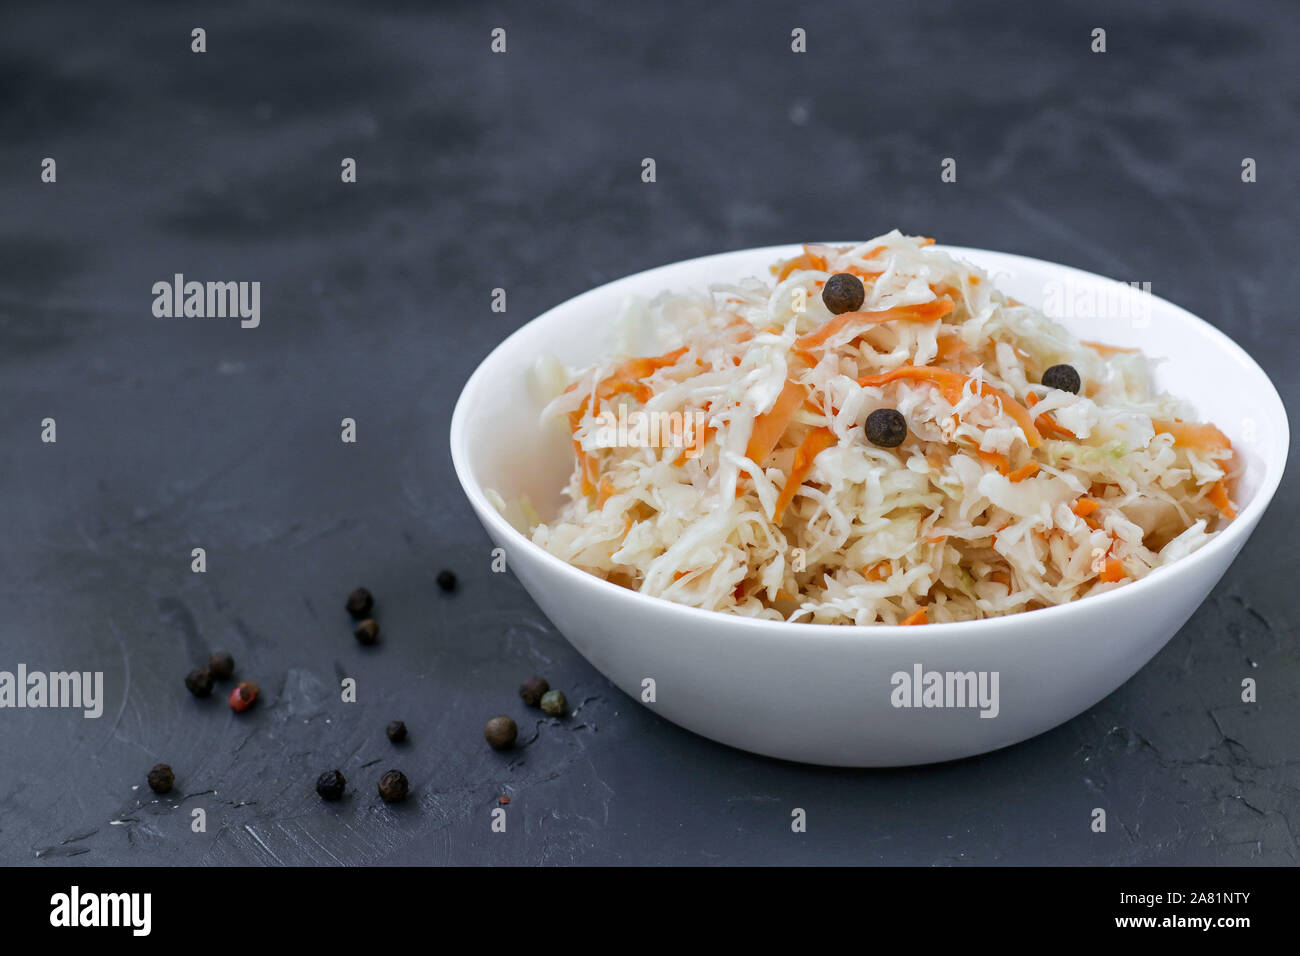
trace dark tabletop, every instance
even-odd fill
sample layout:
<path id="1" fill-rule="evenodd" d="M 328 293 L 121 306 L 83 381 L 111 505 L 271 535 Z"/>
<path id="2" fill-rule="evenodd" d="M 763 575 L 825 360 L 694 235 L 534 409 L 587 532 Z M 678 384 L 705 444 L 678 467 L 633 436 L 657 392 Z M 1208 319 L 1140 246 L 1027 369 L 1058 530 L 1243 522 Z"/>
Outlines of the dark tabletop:
<path id="1" fill-rule="evenodd" d="M 1226 330 L 1268 370 L 1290 406 L 1297 396 L 1297 199 L 1300 192 L 1300 9 L 1293 3 L 1102 4 L 848 3 L 277 3 L 167 3 L 6 6 L 0 17 L 0 556 L 4 601 L 0 669 L 103 671 L 106 702 L 99 720 L 66 710 L 0 710 L 0 862 L 112 864 L 631 863 L 1295 863 L 1300 825 L 1300 667 L 1296 652 L 1296 482 L 1285 482 L 1266 519 L 1214 593 L 1154 661 L 1102 703 L 1058 729 L 1001 752 L 946 765 L 886 772 L 818 769 L 753 757 L 679 730 L 621 694 L 567 645 L 511 576 L 490 573 L 490 546 L 453 477 L 447 444 L 450 408 L 473 367 L 514 327 L 595 284 L 682 258 L 763 244 L 866 237 L 897 227 L 951 243 L 1017 252 L 1139 282 Z M 261 326 L 243 330 L 235 319 L 154 318 L 152 285 L 179 272 L 193 279 L 261 282 Z M 263 696 L 246 714 L 187 694 L 181 678 L 213 648 L 228 648 Z M 358 583 L 376 593 L 383 638 L 371 649 L 354 641 L 342 602 Z M 515 687 L 536 672 L 565 691 L 575 713 L 561 722 L 522 707 Z M 522 747 L 500 754 L 484 746 L 482 724 L 498 712 L 520 721 Z M 413 799 L 392 808 L 378 801 L 375 781 L 390 766 L 409 775 Z M 317 774 L 336 766 L 356 785 L 345 801 L 325 805 L 312 790 Z M 156 799 L 143 780 L 157 762 L 175 767 L 175 793 Z M 411 741 L 394 748 L 382 729 L 403 718 Z M 489 828 L 500 796 L 510 797 L 504 835 Z M 1259 703 L 1239 701 L 1244 676 L 1258 679 Z M 442 567 L 461 578 L 451 595 L 435 586 Z M 791 833 L 791 808 L 807 810 L 808 833 Z M 1107 833 L 1090 831 L 1092 807 L 1108 810 Z M 958 182 L 939 181 L 944 157 L 958 160 Z M 206 29 L 207 53 L 191 53 L 191 28 Z M 358 702 L 340 701 L 341 678 L 357 681 Z M 492 28 L 507 29 L 506 53 L 490 52 Z M 343 158 L 357 159 L 357 183 L 340 182 Z M 642 158 L 657 160 L 657 183 L 641 183 Z M 357 443 L 340 441 L 342 418 L 357 420 Z M 1258 182 L 1241 182 L 1242 158 L 1257 160 Z M 495 287 L 508 290 L 508 312 L 489 309 Z M 790 51 L 793 28 L 807 30 L 807 53 Z M 1090 52 L 1094 27 L 1106 29 L 1107 53 Z M 41 182 L 43 158 L 57 160 L 57 182 Z M 191 571 L 192 548 L 206 549 L 207 572 Z M 40 441 L 44 418 L 56 419 L 57 442 Z"/>

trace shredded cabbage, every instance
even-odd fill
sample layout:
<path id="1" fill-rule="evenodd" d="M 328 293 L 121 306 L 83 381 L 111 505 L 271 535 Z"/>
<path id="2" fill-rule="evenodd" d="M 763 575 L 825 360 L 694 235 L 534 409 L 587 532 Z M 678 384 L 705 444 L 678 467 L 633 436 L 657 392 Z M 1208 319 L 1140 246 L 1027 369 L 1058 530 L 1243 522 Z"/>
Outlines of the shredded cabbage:
<path id="1" fill-rule="evenodd" d="M 1148 360 L 1136 352 L 1080 341 L 1041 312 L 1005 297 L 983 271 L 931 247 L 931 240 L 893 232 L 852 248 L 806 246 L 803 255 L 772 266 L 773 280 L 750 279 L 697 294 L 669 293 L 627 305 L 628 342 L 654 340 L 671 350 L 650 358 L 619 357 L 579 371 L 539 362 L 537 386 L 554 397 L 542 417 L 567 419 L 577 460 L 560 514 L 546 523 L 530 507 L 511 509 L 538 544 L 575 566 L 631 589 L 691 606 L 774 620 L 866 625 L 970 620 L 1057 605 L 1121 586 L 1194 551 L 1234 516 L 1228 491 L 1238 472 L 1230 442 L 1181 401 L 1155 390 Z M 862 279 L 866 298 L 858 313 L 833 317 L 820 297 L 828 276 L 845 271 Z M 908 438 L 896 448 L 876 447 L 863 435 L 864 418 L 877 408 L 896 408 L 907 420 Z M 666 421 L 657 442 L 607 440 L 617 416 Z M 1071 364 L 1083 382 L 1079 395 L 1038 384 L 1046 367 Z M 885 309 L 901 310 L 904 317 L 877 321 Z"/>

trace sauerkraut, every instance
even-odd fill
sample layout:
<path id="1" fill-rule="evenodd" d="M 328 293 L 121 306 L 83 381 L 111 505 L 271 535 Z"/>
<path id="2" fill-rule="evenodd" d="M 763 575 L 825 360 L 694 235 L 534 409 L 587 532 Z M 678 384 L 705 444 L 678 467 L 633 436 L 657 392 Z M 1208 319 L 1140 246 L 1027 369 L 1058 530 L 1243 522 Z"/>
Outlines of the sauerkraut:
<path id="1" fill-rule="evenodd" d="M 547 522 L 530 512 L 528 531 L 535 542 L 569 563 L 624 587 L 690 606 L 766 619 L 837 624 L 918 624 L 971 620 L 1058 605 L 1122 586 L 1200 548 L 1234 517 L 1230 493 L 1237 469 L 1230 441 L 1213 425 L 1196 423 L 1192 408 L 1155 388 L 1147 358 L 1131 350 L 1079 340 L 1043 313 L 1004 296 L 983 271 L 931 246 L 932 240 L 893 232 L 851 248 L 805 246 L 803 254 L 772 266 L 772 274 L 696 293 L 670 292 L 629 304 L 622 319 L 636 350 L 583 370 L 565 370 L 552 360 L 538 363 L 538 381 L 554 395 L 543 418 L 562 417 L 571 433 L 576 462 L 559 515 Z M 907 436 L 898 447 L 878 447 L 864 437 L 863 420 L 878 408 L 895 408 L 906 420 Z M 857 276 L 866 296 L 860 308 L 833 316 L 820 295 L 830 275 Z M 1071 365 L 1083 383 L 1077 394 L 1040 384 L 1047 367 Z"/>

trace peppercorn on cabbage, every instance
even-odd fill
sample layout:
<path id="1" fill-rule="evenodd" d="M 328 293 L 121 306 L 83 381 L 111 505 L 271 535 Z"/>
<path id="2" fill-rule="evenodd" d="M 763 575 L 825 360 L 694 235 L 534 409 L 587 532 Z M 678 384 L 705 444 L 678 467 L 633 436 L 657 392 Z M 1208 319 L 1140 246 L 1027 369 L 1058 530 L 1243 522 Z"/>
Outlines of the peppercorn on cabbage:
<path id="1" fill-rule="evenodd" d="M 686 605 L 766 619 L 856 625 L 936 623 L 976 619 L 1057 605 L 1122 586 L 1196 550 L 1234 517 L 1230 494 L 1236 466 L 1230 441 L 1178 399 L 1156 391 L 1146 357 L 1133 351 L 1079 340 L 1047 316 L 1000 293 L 984 272 L 917 238 L 894 232 L 850 248 L 805 245 L 803 255 L 772 265 L 772 276 L 631 303 L 625 322 L 658 334 L 664 350 L 653 357 L 617 358 L 583 370 L 563 370 L 552 360 L 538 364 L 538 377 L 554 394 L 543 415 L 566 418 L 577 458 L 560 514 L 549 523 L 531 515 L 532 540 L 569 563 L 617 584 Z M 831 315 L 820 294 L 828 277 L 843 272 L 861 279 L 866 299 L 857 310 Z M 906 420 L 907 436 L 898 447 L 877 447 L 864 436 L 863 421 L 878 408 L 896 408 Z M 672 441 L 609 441 L 616 415 L 621 422 L 658 417 Z M 1039 384 L 1046 368 L 1071 365 L 1083 383 L 1077 394 Z"/>

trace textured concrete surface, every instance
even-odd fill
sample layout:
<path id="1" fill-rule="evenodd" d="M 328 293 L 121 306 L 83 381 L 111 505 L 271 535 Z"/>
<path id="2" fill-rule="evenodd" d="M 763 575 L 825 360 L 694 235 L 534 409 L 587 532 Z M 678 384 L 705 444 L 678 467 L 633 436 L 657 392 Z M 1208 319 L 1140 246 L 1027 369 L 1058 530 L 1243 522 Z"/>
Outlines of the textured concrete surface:
<path id="1" fill-rule="evenodd" d="M 894 772 L 827 771 L 750 757 L 680 731 L 620 694 L 570 649 L 510 576 L 489 573 L 489 545 L 454 482 L 445 440 L 451 406 L 465 377 L 496 342 L 535 314 L 599 282 L 696 254 L 810 238 L 867 236 L 895 226 L 950 242 L 1024 253 L 1139 282 L 1223 328 L 1259 360 L 1291 404 L 1297 398 L 1297 230 L 1300 10 L 1293 4 L 797 4 L 364 3 L 215 4 L 9 5 L 0 30 L 0 503 L 4 607 L 0 668 L 103 670 L 107 705 L 97 721 L 66 711 L 0 710 L 0 863 L 168 864 L 315 863 L 1296 863 L 1300 817 L 1300 669 L 1296 652 L 1294 480 L 1212 597 L 1153 662 L 1108 699 L 1062 728 L 1009 750 L 955 764 Z M 246 330 L 230 319 L 154 319 L 150 286 L 179 272 L 196 279 L 262 282 L 262 326 Z M 215 646 L 229 649 L 265 697 L 245 715 L 185 693 L 182 675 Z M 523 710 L 514 687 L 535 671 L 565 690 L 577 713 L 563 723 Z M 362 582 L 378 595 L 384 639 L 370 650 L 354 642 L 341 603 Z M 525 746 L 505 756 L 483 746 L 481 724 L 499 711 L 520 718 Z M 311 789 L 316 774 L 337 765 L 357 786 L 348 801 L 324 806 Z M 378 802 L 374 781 L 391 765 L 409 774 L 414 797 L 395 809 Z M 154 799 L 143 777 L 160 760 L 177 770 L 174 797 Z M 382 735 L 391 718 L 407 722 L 412 740 L 396 749 Z M 433 585 L 439 568 L 453 567 L 464 583 L 452 596 Z M 507 833 L 490 832 L 490 811 L 508 794 Z M 1241 677 L 1258 678 L 1259 704 L 1239 703 Z M 338 701 L 342 676 L 358 680 L 359 703 Z M 959 183 L 940 183 L 939 161 L 958 158 Z M 357 419 L 359 443 L 339 442 L 342 417 Z M 358 183 L 340 183 L 341 158 L 358 159 Z M 790 833 L 790 808 L 807 809 L 808 833 Z M 1093 27 L 1107 29 L 1108 53 L 1088 52 Z M 1108 833 L 1089 831 L 1094 806 L 1108 808 Z M 508 288 L 509 312 L 488 310 L 495 286 Z M 495 26 L 507 28 L 507 54 L 488 52 Z M 1258 160 L 1258 183 L 1240 182 L 1242 157 Z M 790 53 L 792 28 L 808 30 L 808 53 Z M 208 53 L 189 52 L 194 26 L 207 29 Z M 639 182 L 644 156 L 657 159 L 658 183 Z M 194 546 L 207 548 L 208 572 L 190 572 Z M 44 417 L 57 419 L 57 444 L 39 441 Z M 57 159 L 57 184 L 39 181 L 45 156 Z M 202 807 L 208 832 L 191 832 L 191 810 Z"/>

